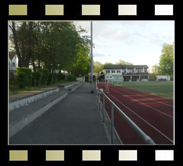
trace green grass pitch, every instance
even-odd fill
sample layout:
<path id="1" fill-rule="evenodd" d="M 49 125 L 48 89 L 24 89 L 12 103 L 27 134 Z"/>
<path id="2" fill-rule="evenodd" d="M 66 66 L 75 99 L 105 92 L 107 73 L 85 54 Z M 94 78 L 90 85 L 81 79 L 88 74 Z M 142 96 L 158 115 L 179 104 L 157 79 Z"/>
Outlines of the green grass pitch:
<path id="1" fill-rule="evenodd" d="M 133 90 L 137 90 L 143 92 L 155 95 L 166 98 L 171 99 L 173 99 L 173 81 L 164 81 L 160 82 L 151 81 L 147 82 L 122 82 L 122 84 L 120 85 L 118 83 L 118 87 L 119 86 L 125 87 Z"/>

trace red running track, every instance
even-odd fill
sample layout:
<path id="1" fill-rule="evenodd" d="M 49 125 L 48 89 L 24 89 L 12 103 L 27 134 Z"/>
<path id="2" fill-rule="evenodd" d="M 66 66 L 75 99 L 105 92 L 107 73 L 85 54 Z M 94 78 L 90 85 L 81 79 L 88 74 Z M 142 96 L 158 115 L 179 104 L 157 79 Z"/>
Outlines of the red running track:
<path id="1" fill-rule="evenodd" d="M 105 93 L 125 114 L 143 131 L 149 136 L 153 139 L 156 144 L 173 144 L 173 126 L 174 128 L 173 121 L 173 100 L 168 99 L 153 95 L 137 91 L 122 87 L 109 85 L 109 93 Z M 139 137 L 116 110 L 114 112 L 114 121 L 115 127 L 121 139 L 124 144 L 144 144 L 140 137 Z M 110 118 L 111 117 L 110 108 L 110 103 L 105 99 L 105 108 Z M 106 89 L 104 84 L 98 84 L 98 88 Z"/>

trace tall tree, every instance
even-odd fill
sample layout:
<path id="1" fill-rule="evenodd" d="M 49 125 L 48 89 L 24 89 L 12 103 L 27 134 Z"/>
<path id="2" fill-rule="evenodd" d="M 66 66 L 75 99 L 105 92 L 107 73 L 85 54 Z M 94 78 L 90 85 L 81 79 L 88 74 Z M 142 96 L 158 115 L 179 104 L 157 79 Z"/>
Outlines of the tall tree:
<path id="1" fill-rule="evenodd" d="M 28 67 L 30 62 L 33 66 L 34 70 L 42 65 L 50 71 L 59 70 L 65 70 L 69 72 L 75 72 L 78 76 L 78 73 L 84 73 L 80 71 L 81 67 L 78 66 L 83 66 L 86 72 L 86 65 L 88 69 L 89 41 L 84 39 L 80 37 L 80 33 L 86 32 L 81 27 L 77 29 L 73 23 L 74 22 L 41 22 L 37 21 L 35 22 L 11 22 L 9 26 L 12 32 L 11 40 L 14 44 L 15 49 L 19 59 L 19 67 L 24 67 L 22 66 Z"/>
<path id="2" fill-rule="evenodd" d="M 174 44 L 164 44 L 161 53 L 162 51 L 162 54 L 160 58 L 159 67 L 159 74 L 164 75 L 168 75 L 173 76 L 173 52 Z"/>
<path id="3" fill-rule="evenodd" d="M 73 63 L 72 69 L 71 73 L 77 76 L 82 76 L 89 73 L 90 65 L 90 56 L 88 56 L 89 52 L 89 49 L 87 45 L 83 44 L 80 43 L 78 47 L 79 47 L 79 49 L 77 53 L 77 58 L 76 63 Z"/>
<path id="4" fill-rule="evenodd" d="M 93 70 L 94 72 L 100 74 L 98 73 L 102 71 L 102 64 L 100 62 L 96 61 L 94 63 Z"/>
<path id="5" fill-rule="evenodd" d="M 21 67 L 27 67 L 29 66 L 29 62 L 32 55 L 32 50 L 31 52 L 32 46 L 32 33 L 34 28 L 33 24 L 35 23 L 31 22 L 17 22 L 13 21 L 9 23 L 9 26 L 12 32 L 12 37 L 10 37 L 15 46 L 15 50 L 19 60 L 19 62 L 18 66 Z"/>
<path id="6" fill-rule="evenodd" d="M 152 74 L 153 72 L 156 77 L 158 74 L 158 65 L 156 64 L 152 66 Z"/>

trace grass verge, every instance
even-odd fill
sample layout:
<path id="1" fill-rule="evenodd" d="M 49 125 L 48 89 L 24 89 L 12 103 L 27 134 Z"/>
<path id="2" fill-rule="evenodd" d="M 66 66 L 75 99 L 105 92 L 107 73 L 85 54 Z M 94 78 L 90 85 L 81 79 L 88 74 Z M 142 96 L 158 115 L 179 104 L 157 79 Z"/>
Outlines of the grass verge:
<path id="1" fill-rule="evenodd" d="M 52 86 L 63 85 L 61 84 L 71 83 L 68 81 L 62 80 L 55 83 L 51 85 L 43 85 L 36 87 L 38 86 L 34 87 L 26 87 L 22 89 L 19 89 L 18 86 L 17 81 L 15 80 L 11 81 L 9 81 L 9 95 L 17 94 L 22 93 L 24 93 L 28 91 L 35 90 L 48 87 Z"/>

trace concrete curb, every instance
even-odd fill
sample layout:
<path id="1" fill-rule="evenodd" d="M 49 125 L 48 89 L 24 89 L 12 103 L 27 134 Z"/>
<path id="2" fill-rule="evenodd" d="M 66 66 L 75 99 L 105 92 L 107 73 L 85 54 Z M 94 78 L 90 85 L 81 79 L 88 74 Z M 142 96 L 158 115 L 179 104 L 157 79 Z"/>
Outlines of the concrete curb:
<path id="1" fill-rule="evenodd" d="M 11 102 L 9 102 L 9 112 L 10 112 L 17 108 L 28 105 L 28 104 L 40 99 L 52 94 L 58 92 L 59 90 L 59 88 L 55 88 L 55 89 L 50 90 L 43 92 L 42 92 L 38 94 L 33 94 L 29 96 L 25 97 L 22 98 Z"/>
<path id="2" fill-rule="evenodd" d="M 66 89 L 75 85 L 80 84 L 80 82 L 77 82 L 72 84 L 66 85 L 63 87 Z"/>
<path id="3" fill-rule="evenodd" d="M 47 104 L 39 107 L 39 109 L 35 111 L 30 114 L 27 114 L 22 117 L 20 121 L 16 122 L 10 124 L 10 121 L 9 124 L 9 138 L 16 134 L 18 132 L 33 121 L 40 116 L 50 108 L 60 101 L 64 98 L 70 93 L 76 89 L 80 86 L 84 84 L 82 83 L 79 84 L 72 88 L 72 90 L 68 92 L 64 92 L 60 97 L 54 99 Z"/>

